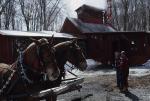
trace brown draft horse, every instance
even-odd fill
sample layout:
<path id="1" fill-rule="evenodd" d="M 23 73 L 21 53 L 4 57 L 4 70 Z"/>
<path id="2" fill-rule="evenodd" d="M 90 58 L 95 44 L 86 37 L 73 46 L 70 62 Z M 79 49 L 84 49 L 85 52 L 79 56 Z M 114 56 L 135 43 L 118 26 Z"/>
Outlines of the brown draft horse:
<path id="1" fill-rule="evenodd" d="M 26 95 L 31 92 L 35 90 L 37 85 L 41 83 L 39 79 L 43 79 L 43 73 L 46 74 L 47 74 L 48 79 L 52 81 L 56 80 L 59 77 L 60 71 L 56 63 L 55 56 L 55 52 L 52 46 L 51 40 L 50 39 L 50 43 L 47 39 L 43 38 L 39 40 L 33 40 L 33 44 L 32 42 L 23 52 L 23 66 L 25 69 L 26 76 L 33 82 L 31 83 L 27 82 L 27 80 L 23 78 L 20 70 L 18 69 L 20 65 L 18 65 L 18 60 L 11 65 L 10 66 L 6 64 L 1 63 L 0 66 L 0 101 L 9 101 L 9 100 L 13 101 L 30 101 L 27 97 L 19 99 L 19 98 L 16 100 L 14 97 L 20 97 Z"/>
<path id="2" fill-rule="evenodd" d="M 81 48 L 77 45 L 77 41 L 75 40 L 70 40 L 72 41 L 67 41 L 59 43 L 54 46 L 56 58 L 57 63 L 60 70 L 60 75 L 57 80 L 56 80 L 52 82 L 50 81 L 46 81 L 46 86 L 44 86 L 48 88 L 55 87 L 56 87 L 60 85 L 63 77 L 65 76 L 65 70 L 64 66 L 66 63 L 68 61 L 74 65 L 75 65 L 75 67 L 82 71 L 84 71 L 86 69 L 87 65 L 86 59 Z M 52 101 L 56 101 L 56 97 L 55 99 L 54 97 Z M 48 100 L 46 101 L 50 101 L 52 100 Z"/>

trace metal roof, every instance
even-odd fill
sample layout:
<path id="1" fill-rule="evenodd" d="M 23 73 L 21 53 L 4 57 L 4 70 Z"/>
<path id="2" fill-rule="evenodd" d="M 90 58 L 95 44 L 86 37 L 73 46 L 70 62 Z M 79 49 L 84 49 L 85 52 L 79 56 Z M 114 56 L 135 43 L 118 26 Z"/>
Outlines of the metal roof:
<path id="1" fill-rule="evenodd" d="M 117 31 L 110 26 L 104 24 L 100 24 L 88 23 L 83 22 L 79 19 L 73 18 L 68 18 L 69 21 L 73 23 L 73 25 L 79 29 L 82 33 L 91 33 L 106 32 L 114 32 Z"/>
<path id="2" fill-rule="evenodd" d="M 33 32 L 22 31 L 8 30 L 0 30 L 0 35 L 6 36 L 10 36 L 25 37 L 52 37 L 50 36 L 54 35 L 54 37 L 59 38 L 75 38 L 73 35 L 65 33 L 58 33 L 54 31 L 47 31 Z"/>

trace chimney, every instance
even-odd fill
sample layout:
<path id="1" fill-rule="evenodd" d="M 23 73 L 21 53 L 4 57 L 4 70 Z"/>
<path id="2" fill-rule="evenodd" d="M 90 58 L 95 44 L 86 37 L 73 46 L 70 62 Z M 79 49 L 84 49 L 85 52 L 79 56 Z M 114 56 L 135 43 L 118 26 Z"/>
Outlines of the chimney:
<path id="1" fill-rule="evenodd" d="M 104 18 L 105 14 L 105 10 L 94 7 L 88 5 L 84 5 L 80 7 L 76 10 L 78 19 L 79 19 L 84 22 L 87 23 L 102 24 L 106 21 L 103 20 L 105 20 L 105 16 Z"/>

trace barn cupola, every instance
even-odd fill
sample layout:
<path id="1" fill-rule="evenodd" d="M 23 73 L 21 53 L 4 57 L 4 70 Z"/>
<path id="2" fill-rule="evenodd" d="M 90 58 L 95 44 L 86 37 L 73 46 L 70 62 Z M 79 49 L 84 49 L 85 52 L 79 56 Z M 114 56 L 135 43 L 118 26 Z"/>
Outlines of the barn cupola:
<path id="1" fill-rule="evenodd" d="M 79 19 L 84 22 L 87 23 L 88 23 L 103 24 L 105 21 L 105 10 L 96 8 L 88 5 L 83 5 L 77 9 L 76 10 L 78 19 Z"/>

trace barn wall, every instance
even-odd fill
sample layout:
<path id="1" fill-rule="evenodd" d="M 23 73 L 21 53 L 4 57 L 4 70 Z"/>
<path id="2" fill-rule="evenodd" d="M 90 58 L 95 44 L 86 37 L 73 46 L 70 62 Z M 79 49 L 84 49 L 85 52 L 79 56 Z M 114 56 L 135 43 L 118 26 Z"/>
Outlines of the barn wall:
<path id="1" fill-rule="evenodd" d="M 111 65 L 114 61 L 114 55 L 115 51 L 122 51 L 122 50 L 126 51 L 129 59 L 129 64 L 132 65 L 142 64 L 148 60 L 149 58 L 150 60 L 150 41 L 149 39 L 149 44 L 145 42 L 147 41 L 145 40 L 147 36 L 146 37 L 145 33 L 126 33 L 124 37 L 124 33 L 118 33 L 108 34 L 110 33 L 104 34 L 100 33 L 98 34 L 89 34 L 89 37 L 87 34 L 88 39 L 87 40 L 87 50 L 88 58 L 92 58 L 101 62 L 105 64 L 111 63 Z M 135 44 L 131 44 L 131 43 L 133 40 Z"/>
<path id="2" fill-rule="evenodd" d="M 109 35 L 105 35 L 101 34 L 102 35 L 96 35 L 98 36 L 92 35 L 94 36 L 88 36 L 87 47 L 87 53 L 89 58 L 92 58 L 105 64 L 112 63 L 112 39 Z"/>
<path id="3" fill-rule="evenodd" d="M 12 39 L 8 37 L 0 36 L 0 62 L 2 63 L 6 63 L 11 64 L 13 61 L 13 40 Z"/>
<path id="4" fill-rule="evenodd" d="M 147 61 L 147 57 L 149 53 L 146 52 L 147 50 L 146 46 L 143 44 L 146 44 L 146 40 L 145 40 L 147 36 L 146 37 L 146 33 L 142 32 L 144 33 L 140 32 L 142 33 L 127 33 L 126 35 L 130 41 L 130 49 L 128 49 L 129 59 L 130 64 L 134 65 L 138 64 L 142 64 Z"/>

